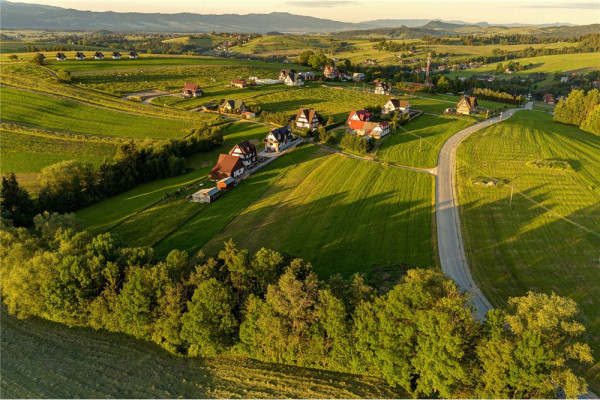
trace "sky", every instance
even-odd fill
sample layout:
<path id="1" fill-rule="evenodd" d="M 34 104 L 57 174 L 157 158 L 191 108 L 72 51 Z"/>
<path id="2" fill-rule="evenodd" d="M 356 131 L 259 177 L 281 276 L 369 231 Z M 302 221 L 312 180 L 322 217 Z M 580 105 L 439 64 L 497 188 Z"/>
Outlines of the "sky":
<path id="1" fill-rule="evenodd" d="M 42 4 L 82 10 L 98 11 L 174 13 L 185 12 L 208 14 L 238 14 L 278 12 L 283 11 L 297 14 L 348 22 L 358 22 L 377 19 L 430 19 L 461 20 L 469 22 L 510 23 L 526 23 L 533 24 L 563 22 L 578 24 L 600 23 L 600 0 L 369 0 L 229 0 L 223 1 L 211 0 L 116 0 L 29 0 L 17 2 Z"/>

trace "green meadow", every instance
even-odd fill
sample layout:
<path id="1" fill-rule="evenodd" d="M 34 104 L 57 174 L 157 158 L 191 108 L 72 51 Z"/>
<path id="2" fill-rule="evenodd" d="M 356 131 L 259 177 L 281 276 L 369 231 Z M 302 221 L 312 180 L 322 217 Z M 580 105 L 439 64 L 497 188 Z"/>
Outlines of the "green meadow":
<path id="1" fill-rule="evenodd" d="M 549 293 L 553 292 L 573 298 L 582 310 L 590 335 L 590 343 L 595 351 L 597 363 L 585 373 L 597 390 L 600 386 L 600 365 L 597 355 L 600 351 L 600 282 L 598 273 L 600 255 L 600 137 L 580 130 L 576 127 L 553 122 L 550 115 L 537 111 L 521 111 L 509 120 L 473 134 L 459 147 L 457 154 L 458 188 L 466 253 L 473 276 L 493 305 L 503 305 L 508 297 L 523 295 L 529 290 Z M 504 183 L 496 187 L 485 187 L 474 185 L 482 178 Z"/>
<path id="2" fill-rule="evenodd" d="M 233 356 L 188 359 L 172 355 L 155 344 L 135 339 L 128 335 L 75 327 L 71 328 L 55 323 L 35 318 L 20 320 L 2 310 L 0 373 L 2 377 L 0 389 L 3 398 L 403 398 L 406 394 L 390 387 L 381 379 L 329 371 L 260 362 L 245 358 Z"/>

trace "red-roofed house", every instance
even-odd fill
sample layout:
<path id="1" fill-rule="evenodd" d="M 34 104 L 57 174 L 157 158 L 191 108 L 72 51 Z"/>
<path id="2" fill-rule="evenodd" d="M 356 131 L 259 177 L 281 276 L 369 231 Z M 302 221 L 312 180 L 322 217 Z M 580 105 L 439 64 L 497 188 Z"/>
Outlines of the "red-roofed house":
<path id="1" fill-rule="evenodd" d="M 355 131 L 357 129 L 362 129 L 363 125 L 363 122 L 371 121 L 373 117 L 372 113 L 365 109 L 361 110 L 352 110 L 347 120 L 346 124 L 351 131 Z"/>
<path id="2" fill-rule="evenodd" d="M 551 104 L 555 104 L 555 99 L 553 95 L 549 93 L 546 93 L 543 97 L 543 99 L 544 103 Z"/>
<path id="3" fill-rule="evenodd" d="M 247 82 L 243 79 L 235 79 L 231 81 L 231 86 L 240 88 L 244 88 L 247 86 Z"/>
<path id="4" fill-rule="evenodd" d="M 198 84 L 188 83 L 186 83 L 182 91 L 183 96 L 188 98 L 193 97 L 199 97 L 203 95 L 203 91 Z"/>
<path id="5" fill-rule="evenodd" d="M 245 170 L 243 162 L 240 157 L 226 154 L 220 154 L 217 164 L 213 168 L 210 173 L 211 180 L 220 180 L 229 177 L 237 178 L 243 174 Z"/>

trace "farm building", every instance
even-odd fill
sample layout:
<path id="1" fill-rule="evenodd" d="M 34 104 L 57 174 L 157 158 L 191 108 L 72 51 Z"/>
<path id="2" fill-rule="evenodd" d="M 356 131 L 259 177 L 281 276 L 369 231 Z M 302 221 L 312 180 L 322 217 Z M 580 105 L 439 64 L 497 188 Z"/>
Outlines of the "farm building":
<path id="1" fill-rule="evenodd" d="M 201 97 L 204 93 L 203 91 L 198 84 L 188 83 L 187 82 L 182 90 L 182 95 L 187 98 L 196 97 Z"/>
<path id="2" fill-rule="evenodd" d="M 102 52 L 95 52 L 94 57 L 95 60 L 103 60 L 104 58 L 104 56 Z"/>
<path id="3" fill-rule="evenodd" d="M 226 154 L 220 154 L 217 164 L 213 168 L 210 173 L 211 180 L 220 180 L 229 177 L 236 178 L 242 175 L 245 170 L 244 165 L 240 157 Z"/>
<path id="4" fill-rule="evenodd" d="M 75 59 L 78 61 L 82 61 L 86 59 L 85 54 L 81 52 L 77 52 L 75 56 Z"/>
<path id="5" fill-rule="evenodd" d="M 249 141 L 245 140 L 235 145 L 230 151 L 228 155 L 237 156 L 242 160 L 244 167 L 248 168 L 256 163 L 257 159 L 257 155 L 256 146 Z"/>
<path id="6" fill-rule="evenodd" d="M 285 81 L 285 80 L 288 76 L 290 73 L 295 74 L 296 74 L 296 70 L 294 69 L 281 69 L 278 77 L 279 81 Z"/>
<path id="7" fill-rule="evenodd" d="M 129 54 L 129 58 L 132 59 L 137 59 L 138 57 L 138 53 L 135 51 L 130 51 Z"/>
<path id="8" fill-rule="evenodd" d="M 384 115 L 390 114 L 391 112 L 395 112 L 401 114 L 410 113 L 410 102 L 406 100 L 401 100 L 393 98 L 388 100 L 380 112 Z"/>
<path id="9" fill-rule="evenodd" d="M 303 77 L 300 74 L 296 73 L 289 73 L 286 77 L 284 81 L 285 85 L 290 86 L 303 86 L 305 82 Z"/>
<path id="10" fill-rule="evenodd" d="M 243 79 L 235 79 L 231 81 L 231 86 L 240 88 L 244 88 L 247 86 L 247 82 Z"/>
<path id="11" fill-rule="evenodd" d="M 219 104 L 218 111 L 224 113 L 233 113 L 238 114 L 243 112 L 246 110 L 246 106 L 243 100 L 223 99 Z"/>
<path id="12" fill-rule="evenodd" d="M 120 52 L 116 52 L 116 51 L 112 53 L 112 59 L 116 60 L 120 60 L 121 59 L 121 55 Z"/>
<path id="13" fill-rule="evenodd" d="M 553 95 L 549 93 L 545 93 L 547 94 L 544 94 L 543 99 L 544 103 L 549 104 L 555 104 L 555 99 Z"/>
<path id="14" fill-rule="evenodd" d="M 214 201 L 218 198 L 220 192 L 218 187 L 214 187 L 209 189 L 202 189 L 192 194 L 192 201 L 200 203 L 210 203 Z"/>
<path id="15" fill-rule="evenodd" d="M 66 60 L 67 57 L 66 56 L 64 53 L 59 53 L 61 52 L 57 53 L 56 58 L 57 61 L 62 61 Z"/>
<path id="16" fill-rule="evenodd" d="M 278 152 L 282 151 L 291 145 L 294 139 L 294 137 L 288 125 L 283 127 L 271 130 L 267 136 L 264 140 L 265 144 L 265 152 Z"/>
<path id="17" fill-rule="evenodd" d="M 456 106 L 456 114 L 469 115 L 477 112 L 478 103 L 475 97 L 464 95 L 459 100 Z"/>
<path id="18" fill-rule="evenodd" d="M 222 179 L 217 182 L 217 187 L 220 191 L 224 191 L 229 189 L 233 187 L 235 182 L 235 179 L 231 177 L 227 177 L 227 178 Z"/>
<path id="19" fill-rule="evenodd" d="M 313 131 L 319 127 L 319 122 L 318 115 L 314 108 L 301 108 L 298 112 L 295 121 L 295 126 L 299 129 L 303 129 L 307 128 Z"/>
<path id="20" fill-rule="evenodd" d="M 340 73 L 338 69 L 336 67 L 330 66 L 326 66 L 323 71 L 324 75 L 327 79 L 331 79 L 335 78 L 340 77 Z"/>
<path id="21" fill-rule="evenodd" d="M 390 95 L 391 93 L 391 86 L 388 84 L 384 82 L 379 82 L 376 86 L 374 92 L 375 94 L 386 95 Z"/>

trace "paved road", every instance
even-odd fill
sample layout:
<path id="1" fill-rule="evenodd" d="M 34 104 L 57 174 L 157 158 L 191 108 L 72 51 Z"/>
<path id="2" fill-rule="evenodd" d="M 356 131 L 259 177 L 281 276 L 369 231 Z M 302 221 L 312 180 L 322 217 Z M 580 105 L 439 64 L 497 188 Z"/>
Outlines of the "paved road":
<path id="1" fill-rule="evenodd" d="M 438 243 L 440 262 L 444 273 L 456 282 L 461 289 L 473 295 L 478 317 L 484 320 L 486 312 L 493 307 L 475 283 L 469 270 L 465 255 L 462 237 L 459 212 L 457 206 L 455 184 L 455 172 L 456 150 L 461 141 L 474 132 L 511 117 L 519 109 L 512 109 L 504 112 L 502 116 L 489 119 L 471 126 L 460 131 L 447 140 L 440 151 L 437 168 L 436 185 L 436 214 Z M 533 103 L 527 103 L 526 108 L 531 109 Z"/>

